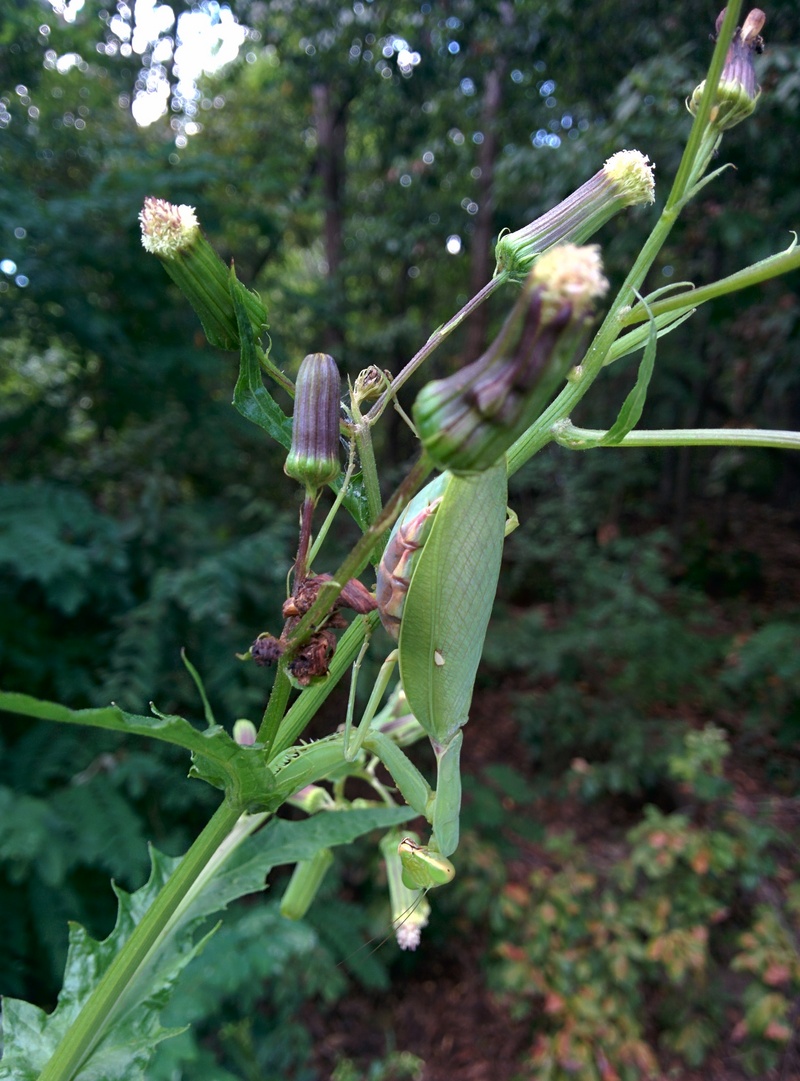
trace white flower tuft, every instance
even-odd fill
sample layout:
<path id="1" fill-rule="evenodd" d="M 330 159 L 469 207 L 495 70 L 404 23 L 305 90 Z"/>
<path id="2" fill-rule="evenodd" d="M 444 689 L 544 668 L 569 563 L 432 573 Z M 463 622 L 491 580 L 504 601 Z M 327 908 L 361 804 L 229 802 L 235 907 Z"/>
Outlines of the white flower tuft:
<path id="1" fill-rule="evenodd" d="M 199 230 L 199 226 L 194 208 L 187 205 L 176 205 L 155 197 L 147 197 L 139 216 L 142 232 L 142 244 L 147 251 L 161 257 L 172 258 L 192 244 Z"/>

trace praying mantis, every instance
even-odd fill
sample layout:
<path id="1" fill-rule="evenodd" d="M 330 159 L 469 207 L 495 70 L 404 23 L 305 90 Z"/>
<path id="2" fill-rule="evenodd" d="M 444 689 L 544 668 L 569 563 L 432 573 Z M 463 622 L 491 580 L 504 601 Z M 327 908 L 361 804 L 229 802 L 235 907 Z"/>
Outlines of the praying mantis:
<path id="1" fill-rule="evenodd" d="M 443 472 L 412 500 L 395 525 L 379 568 L 377 597 L 383 625 L 399 644 L 386 658 L 357 728 L 353 726 L 353 693 L 349 703 L 344 736 L 344 757 L 352 762 L 363 748 L 382 760 L 407 803 L 427 819 L 433 829 L 430 844 L 425 846 L 404 838 L 398 847 L 406 886 L 427 890 L 449 882 L 456 873 L 449 859 L 458 846 L 461 797 L 460 752 L 476 674 L 499 575 L 504 537 L 516 526 L 516 515 L 507 515 L 507 466 L 504 458 L 493 467 L 477 475 L 461 476 Z M 398 745 L 374 727 L 372 721 L 397 664 L 408 707 L 431 740 L 436 759 L 436 787 L 434 791 Z"/>

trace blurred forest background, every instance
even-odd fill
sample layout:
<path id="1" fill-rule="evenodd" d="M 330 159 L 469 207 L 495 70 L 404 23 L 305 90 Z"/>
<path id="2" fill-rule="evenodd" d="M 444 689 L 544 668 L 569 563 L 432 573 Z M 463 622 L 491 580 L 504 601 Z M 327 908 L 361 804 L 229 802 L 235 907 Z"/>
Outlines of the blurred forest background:
<path id="1" fill-rule="evenodd" d="M 199 668 L 218 718 L 260 717 L 271 676 L 235 659 L 260 630 L 275 628 L 295 543 L 298 492 L 282 473 L 282 453 L 230 408 L 237 359 L 207 346 L 193 313 L 140 242 L 137 214 L 147 194 L 194 206 L 212 244 L 267 301 L 274 359 L 291 374 L 308 351 L 330 351 L 350 378 L 372 363 L 394 371 L 492 275 L 494 237 L 539 215 L 598 170 L 613 151 L 636 147 L 656 161 L 657 205 L 618 217 L 599 236 L 609 277 L 619 282 L 665 199 L 691 121 L 683 102 L 705 73 L 716 6 L 623 0 L 243 1 L 230 5 L 244 32 L 232 62 L 194 82 L 175 68 L 175 24 L 164 5 L 82 3 L 11 0 L 0 20 L 0 660 L 2 686 L 81 707 L 109 703 L 202 717 L 180 650 Z M 787 452 L 723 449 L 570 451 L 552 447 L 513 478 L 511 502 L 518 513 L 466 740 L 469 774 L 458 880 L 439 896 L 418 956 L 399 955 L 392 944 L 336 965 L 389 918 L 375 845 L 342 853 L 306 923 L 282 922 L 272 899 L 238 907 L 189 973 L 182 1001 L 195 1027 L 162 1047 L 151 1077 L 159 1079 L 359 1078 L 596 1078 L 800 1076 L 800 886 L 797 869 L 800 702 L 800 459 Z M 147 840 L 172 855 L 183 851 L 216 805 L 213 790 L 186 779 L 182 751 L 5 716 L 0 731 L 0 990 L 50 1008 L 61 983 L 69 919 L 108 934 L 116 909 L 108 878 L 133 889 L 147 877 Z M 709 282 L 787 246 L 800 223 L 800 18 L 794 1 L 768 7 L 758 111 L 725 137 L 719 163 L 733 162 L 683 214 L 648 283 Z M 796 276 L 718 300 L 662 341 L 642 427 L 800 425 L 800 306 Z M 454 336 L 406 391 L 479 355 L 511 301 L 502 293 Z M 627 361 L 594 387 L 575 423 L 607 428 L 633 379 Z M 387 489 L 414 449 L 399 416 L 389 415 L 375 437 Z M 172 15 L 199 10 L 207 41 L 234 24 L 228 9 L 171 2 Z M 161 118 L 140 126 L 131 113 L 157 101 L 168 104 Z M 341 694 L 325 713 L 331 726 L 342 720 Z"/>

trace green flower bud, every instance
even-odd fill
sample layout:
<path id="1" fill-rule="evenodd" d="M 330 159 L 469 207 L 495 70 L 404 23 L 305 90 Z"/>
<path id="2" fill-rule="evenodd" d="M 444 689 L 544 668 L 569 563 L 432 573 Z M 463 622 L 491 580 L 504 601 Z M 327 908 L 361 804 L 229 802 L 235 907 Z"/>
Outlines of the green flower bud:
<path id="1" fill-rule="evenodd" d="M 553 248 L 538 259 L 525 282 L 522 292 L 495 341 L 483 356 L 450 377 L 432 382 L 422 389 L 414 405 L 413 414 L 419 437 L 437 467 L 457 473 L 474 473 L 490 468 L 536 419 L 571 362 L 593 300 L 603 295 L 609 286 L 602 273 L 598 247 L 565 245 Z"/>
<path id="2" fill-rule="evenodd" d="M 186 205 L 177 206 L 159 198 L 147 197 L 139 215 L 144 249 L 160 258 L 168 274 L 184 293 L 200 319 L 208 341 L 221 349 L 235 350 L 239 348 L 239 338 L 234 307 L 230 292 L 231 273 L 202 234 L 193 208 Z M 241 296 L 255 335 L 259 335 L 267 324 L 266 310 L 259 296 L 242 287 Z"/>
<path id="3" fill-rule="evenodd" d="M 316 353 L 306 356 L 301 364 L 297 375 L 291 448 L 284 467 L 286 474 L 305 485 L 308 490 L 314 490 L 335 479 L 340 470 L 339 452 L 340 378 L 335 361 L 328 354 Z"/>
<path id="4" fill-rule="evenodd" d="M 760 93 L 760 88 L 756 80 L 754 54 L 763 51 L 764 44 L 760 32 L 766 20 L 764 12 L 756 8 L 749 13 L 741 28 L 737 27 L 730 44 L 709 119 L 711 126 L 721 132 L 734 126 L 750 115 L 755 109 Z M 705 80 L 697 86 L 687 102 L 687 109 L 695 116 L 705 87 Z M 718 33 L 725 13 L 724 9 L 717 20 L 716 27 Z"/>
<path id="5" fill-rule="evenodd" d="M 625 150 L 612 155 L 595 175 L 550 211 L 518 231 L 501 235 L 496 247 L 496 275 L 504 271 L 520 278 L 530 270 L 537 256 L 557 244 L 568 242 L 580 244 L 587 240 L 619 211 L 629 206 L 651 204 L 654 200 L 653 166 L 647 156 L 635 150 Z"/>
<path id="6" fill-rule="evenodd" d="M 281 899 L 280 908 L 281 915 L 292 920 L 298 920 L 304 917 L 316 895 L 327 871 L 333 861 L 333 853 L 328 847 L 318 850 L 310 859 L 297 862 L 289 883 Z"/>

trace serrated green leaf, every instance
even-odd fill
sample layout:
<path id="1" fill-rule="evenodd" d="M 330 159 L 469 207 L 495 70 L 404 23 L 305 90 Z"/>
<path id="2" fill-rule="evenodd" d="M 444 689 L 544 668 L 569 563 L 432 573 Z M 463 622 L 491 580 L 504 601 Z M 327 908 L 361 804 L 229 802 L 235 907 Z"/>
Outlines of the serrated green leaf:
<path id="1" fill-rule="evenodd" d="M 152 849 L 151 875 L 146 885 L 132 895 L 115 886 L 119 902 L 117 921 L 113 932 L 102 942 L 95 941 L 80 925 L 71 925 L 68 954 L 63 985 L 56 1008 L 50 1015 L 35 1007 L 17 1000 L 4 1000 L 4 1054 L 0 1067 L 0 1080 L 13 1081 L 37 1077 L 53 1054 L 94 987 L 159 892 L 178 860 L 169 859 Z M 84 1081 L 139 1081 L 157 1043 L 181 1030 L 162 1028 L 158 1016 L 180 971 L 203 945 L 192 941 L 191 933 L 197 921 L 192 922 L 159 957 L 141 994 L 128 995 L 108 1035 L 99 1042 L 88 1061 L 75 1076 Z"/>
<path id="2" fill-rule="evenodd" d="M 264 875 L 270 868 L 310 858 L 321 848 L 347 844 L 373 829 L 386 829 L 410 820 L 417 815 L 410 807 L 376 807 L 365 809 L 324 812 L 294 823 L 276 817 L 259 832 L 246 839 L 196 903 L 199 911 L 210 914 L 224 908 L 231 900 L 263 888 Z"/>
<path id="3" fill-rule="evenodd" d="M 118 731 L 130 735 L 147 736 L 180 746 L 192 753 L 191 775 L 224 790 L 231 800 L 249 808 L 263 805 L 274 790 L 274 779 L 257 747 L 241 747 L 218 725 L 199 732 L 183 717 L 166 715 L 147 717 L 127 713 L 115 706 L 77 710 L 19 693 L 0 691 L 0 708 L 15 713 L 61 723 L 78 724 Z"/>
<path id="4" fill-rule="evenodd" d="M 444 747 L 467 721 L 474 683 L 495 594 L 502 553 L 507 492 L 505 458 L 499 464 L 475 476 L 450 477 L 430 534 L 418 559 L 404 605 L 399 640 L 400 675 L 410 708 L 430 737 Z"/>
<path id="5" fill-rule="evenodd" d="M 231 273 L 231 292 L 238 325 L 240 344 L 240 369 L 233 396 L 233 405 L 244 418 L 262 428 L 274 439 L 288 449 L 291 444 L 292 423 L 264 386 L 259 361 L 260 349 L 239 292 L 243 288 Z"/>
<path id="6" fill-rule="evenodd" d="M 197 931 L 210 916 L 224 910 L 236 898 L 265 889 L 266 877 L 273 866 L 308 858 L 319 848 L 346 843 L 375 828 L 385 828 L 406 821 L 415 815 L 409 808 L 375 808 L 326 813 L 298 822 L 277 820 L 239 845 L 202 891 L 187 905 L 154 952 L 120 994 L 119 1008 L 109 1031 L 98 1035 L 98 1042 L 74 1081 L 142 1081 L 156 1044 L 183 1030 L 161 1026 L 160 1016 L 183 969 L 202 949 L 209 935 L 196 940 Z M 13 999 L 4 1000 L 4 1056 L 0 1066 L 0 1081 L 35 1081 L 99 981 L 154 901 L 179 861 L 151 849 L 151 876 L 146 885 L 132 894 L 114 886 L 119 902 L 116 926 L 108 938 L 99 943 L 78 926 L 72 926 L 63 986 L 56 1009 L 49 1015 L 35 1006 Z"/>

